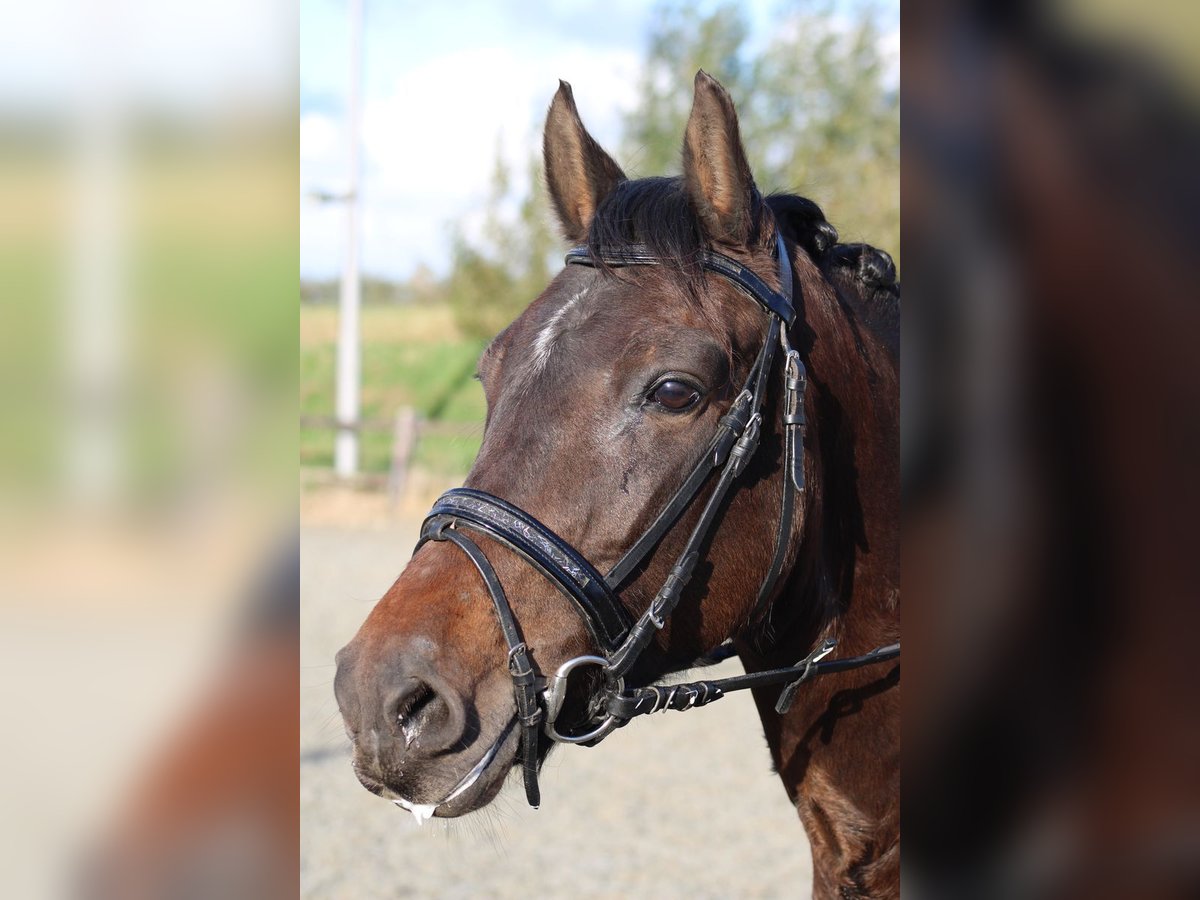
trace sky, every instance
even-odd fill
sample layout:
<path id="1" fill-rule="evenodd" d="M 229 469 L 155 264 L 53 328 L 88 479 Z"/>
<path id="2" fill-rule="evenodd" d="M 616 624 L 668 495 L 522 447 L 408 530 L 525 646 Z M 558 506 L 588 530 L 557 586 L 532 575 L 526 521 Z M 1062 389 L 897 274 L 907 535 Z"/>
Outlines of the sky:
<path id="1" fill-rule="evenodd" d="M 121 0 L 117 2 L 80 3 L 75 0 L 39 0 L 35 3 L 7 3 L 0 35 L 0 116 L 42 115 L 66 116 L 75 111 L 73 105 L 92 97 L 98 89 L 110 90 L 123 105 L 162 107 L 178 115 L 197 117 L 218 115 L 235 105 L 278 108 L 290 101 L 296 78 L 295 50 L 296 16 L 288 0 L 206 0 L 202 4 L 185 0 Z"/>
<path id="2" fill-rule="evenodd" d="M 618 144 L 622 115 L 636 107 L 638 75 L 654 7 L 644 0 L 550 0 L 542 3 L 466 0 L 450 4 L 365 1 L 364 89 L 361 194 L 363 201 L 361 256 L 363 272 L 380 277 L 407 279 L 422 263 L 439 276 L 448 269 L 451 227 L 459 222 L 470 235 L 481 221 L 498 150 L 509 166 L 517 191 L 524 193 L 526 163 L 539 145 L 541 125 L 560 78 L 570 82 L 586 126 L 601 144 L 611 149 Z M 346 211 L 341 205 L 322 203 L 309 196 L 315 191 L 336 192 L 345 188 L 349 155 L 344 113 L 349 73 L 346 0 L 301 0 L 300 47 L 301 277 L 336 278 L 342 266 Z M 749 45 L 767 41 L 779 0 L 751 0 L 742 4 L 751 25 Z M 899 62 L 898 1 L 880 4 L 897 26 L 888 39 Z"/>

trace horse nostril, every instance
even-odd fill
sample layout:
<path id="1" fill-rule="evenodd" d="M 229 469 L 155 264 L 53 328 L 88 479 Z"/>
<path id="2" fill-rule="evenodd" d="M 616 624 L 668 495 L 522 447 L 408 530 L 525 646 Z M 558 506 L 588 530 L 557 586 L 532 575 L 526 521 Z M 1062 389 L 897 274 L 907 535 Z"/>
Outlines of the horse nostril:
<path id="1" fill-rule="evenodd" d="M 424 753 L 438 752 L 460 740 L 465 726 L 463 701 L 435 678 L 421 678 L 410 676 L 401 681 L 386 699 L 383 710 L 388 731 L 402 741 L 403 750 L 418 749 Z"/>
<path id="2" fill-rule="evenodd" d="M 398 730 L 404 741 L 405 749 L 411 746 L 421 732 L 441 719 L 445 719 L 445 705 L 434 690 L 426 682 L 413 678 L 407 680 L 391 697 L 385 708 L 387 719 L 393 732 Z"/>

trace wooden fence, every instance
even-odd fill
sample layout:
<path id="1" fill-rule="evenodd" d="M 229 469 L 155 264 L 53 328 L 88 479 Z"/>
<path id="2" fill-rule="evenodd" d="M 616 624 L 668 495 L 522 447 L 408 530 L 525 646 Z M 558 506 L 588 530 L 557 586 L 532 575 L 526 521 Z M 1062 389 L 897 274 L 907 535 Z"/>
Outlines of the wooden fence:
<path id="1" fill-rule="evenodd" d="M 337 431 L 345 427 L 360 432 L 392 432 L 392 448 L 386 483 L 382 477 L 361 474 L 358 482 L 373 486 L 385 484 L 392 504 L 399 502 L 406 486 L 414 448 L 420 439 L 427 436 L 474 437 L 480 433 L 480 425 L 473 423 L 443 422 L 426 420 L 412 407 L 403 406 L 398 408 L 392 421 L 380 419 L 364 419 L 356 423 L 342 423 L 334 416 L 300 416 L 300 428 Z"/>

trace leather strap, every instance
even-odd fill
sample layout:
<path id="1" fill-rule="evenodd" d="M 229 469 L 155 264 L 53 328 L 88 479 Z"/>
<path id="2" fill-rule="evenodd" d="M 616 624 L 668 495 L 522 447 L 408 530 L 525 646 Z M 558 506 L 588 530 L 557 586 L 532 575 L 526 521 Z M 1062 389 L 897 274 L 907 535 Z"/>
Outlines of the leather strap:
<path id="1" fill-rule="evenodd" d="M 825 641 L 794 666 L 714 680 L 708 680 L 672 685 L 643 687 L 620 693 L 608 693 L 604 710 L 607 714 L 625 722 L 635 717 L 668 710 L 683 711 L 713 702 L 734 691 L 785 684 L 776 708 L 777 712 L 786 712 L 798 686 L 817 677 L 885 662 L 900 657 L 900 643 L 896 643 L 878 648 L 860 656 L 830 660 L 823 659 L 836 645 L 836 641 Z"/>
<path id="2" fill-rule="evenodd" d="M 775 537 L 775 547 L 768 571 L 761 584 L 753 607 L 747 621 L 748 627 L 754 627 L 770 607 L 774 592 L 782 572 L 789 546 L 789 539 L 795 511 L 796 493 L 789 479 L 785 478 L 782 490 L 781 509 Z"/>
<path id="3" fill-rule="evenodd" d="M 790 298 L 792 278 L 790 264 L 782 237 L 777 233 L 776 242 L 781 274 L 781 291 L 772 290 L 758 275 L 737 261 L 712 250 L 702 250 L 697 253 L 697 259 L 702 267 L 721 275 L 790 328 L 797 315 Z M 633 244 L 616 250 L 602 253 L 598 259 L 605 265 L 616 268 L 640 265 L 663 265 L 663 258 L 654 255 L 645 244 Z M 565 260 L 567 264 L 596 265 L 598 260 L 585 245 L 568 250 Z"/>
<path id="4" fill-rule="evenodd" d="M 480 574 L 490 594 L 504 638 L 509 647 L 508 666 L 514 686 L 518 721 L 522 730 L 521 738 L 522 768 L 527 801 L 534 809 L 540 805 L 540 788 L 538 782 L 538 761 L 537 757 L 538 735 L 543 715 L 537 699 L 537 677 L 514 615 L 501 584 L 490 563 L 476 544 L 465 535 L 449 527 L 442 527 L 428 539 L 449 541 L 457 546 L 466 554 Z"/>
<path id="5" fill-rule="evenodd" d="M 531 515 L 499 498 L 485 492 L 468 488 L 449 490 L 437 500 L 422 527 L 420 546 L 432 533 L 451 523 L 483 533 L 515 551 L 558 587 L 578 608 L 594 640 L 607 651 L 616 650 L 629 632 L 631 619 L 604 579 L 578 551 Z"/>
<path id="6" fill-rule="evenodd" d="M 779 319 L 771 317 L 767 338 L 751 372 L 752 396 L 750 404 L 751 416 L 742 432 L 730 450 L 717 483 L 672 570 L 648 608 L 634 625 L 622 646 L 611 656 L 608 672 L 611 678 L 623 677 L 652 640 L 654 633 L 664 627 L 666 618 L 670 616 L 691 578 L 703 543 L 716 523 L 716 517 L 725 496 L 738 476 L 742 473 L 757 448 L 760 432 L 761 410 L 765 395 L 766 374 L 770 371 L 780 327 Z"/>
<path id="7" fill-rule="evenodd" d="M 803 443 L 806 427 L 804 404 L 807 377 L 803 362 L 787 342 L 786 333 L 780 335 L 785 350 L 783 415 L 784 449 L 781 508 L 776 534 L 774 552 L 768 571 L 761 584 L 751 613 L 747 620 L 748 626 L 752 627 L 758 624 L 773 600 L 774 590 L 782 574 L 797 503 L 797 494 L 802 494 L 805 488 Z"/>
<path id="8" fill-rule="evenodd" d="M 750 418 L 753 395 L 751 388 L 753 372 L 746 386 L 727 413 L 721 417 L 716 434 L 703 455 L 689 475 L 647 529 L 605 576 L 605 582 L 615 591 L 648 555 L 671 528 L 699 491 L 713 470 L 724 464 L 736 440 L 741 434 Z"/>

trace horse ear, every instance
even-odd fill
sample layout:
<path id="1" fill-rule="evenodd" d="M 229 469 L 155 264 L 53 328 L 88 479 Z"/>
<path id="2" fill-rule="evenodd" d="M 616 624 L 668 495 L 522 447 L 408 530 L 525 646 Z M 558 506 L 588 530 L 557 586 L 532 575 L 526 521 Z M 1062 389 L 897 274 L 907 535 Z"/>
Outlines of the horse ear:
<path id="1" fill-rule="evenodd" d="M 543 140 L 544 161 L 548 189 L 566 238 L 577 243 L 586 240 L 591 221 L 599 204 L 626 177 L 620 168 L 588 133 L 578 113 L 570 84 L 560 80 L 560 85 L 548 111 Z"/>
<path id="2" fill-rule="evenodd" d="M 683 174 L 686 191 L 706 234 L 711 238 L 730 245 L 746 245 L 754 232 L 755 185 L 741 140 L 736 112 L 730 94 L 713 78 L 701 69 L 696 75 L 693 107 L 686 128 L 683 146 Z"/>

